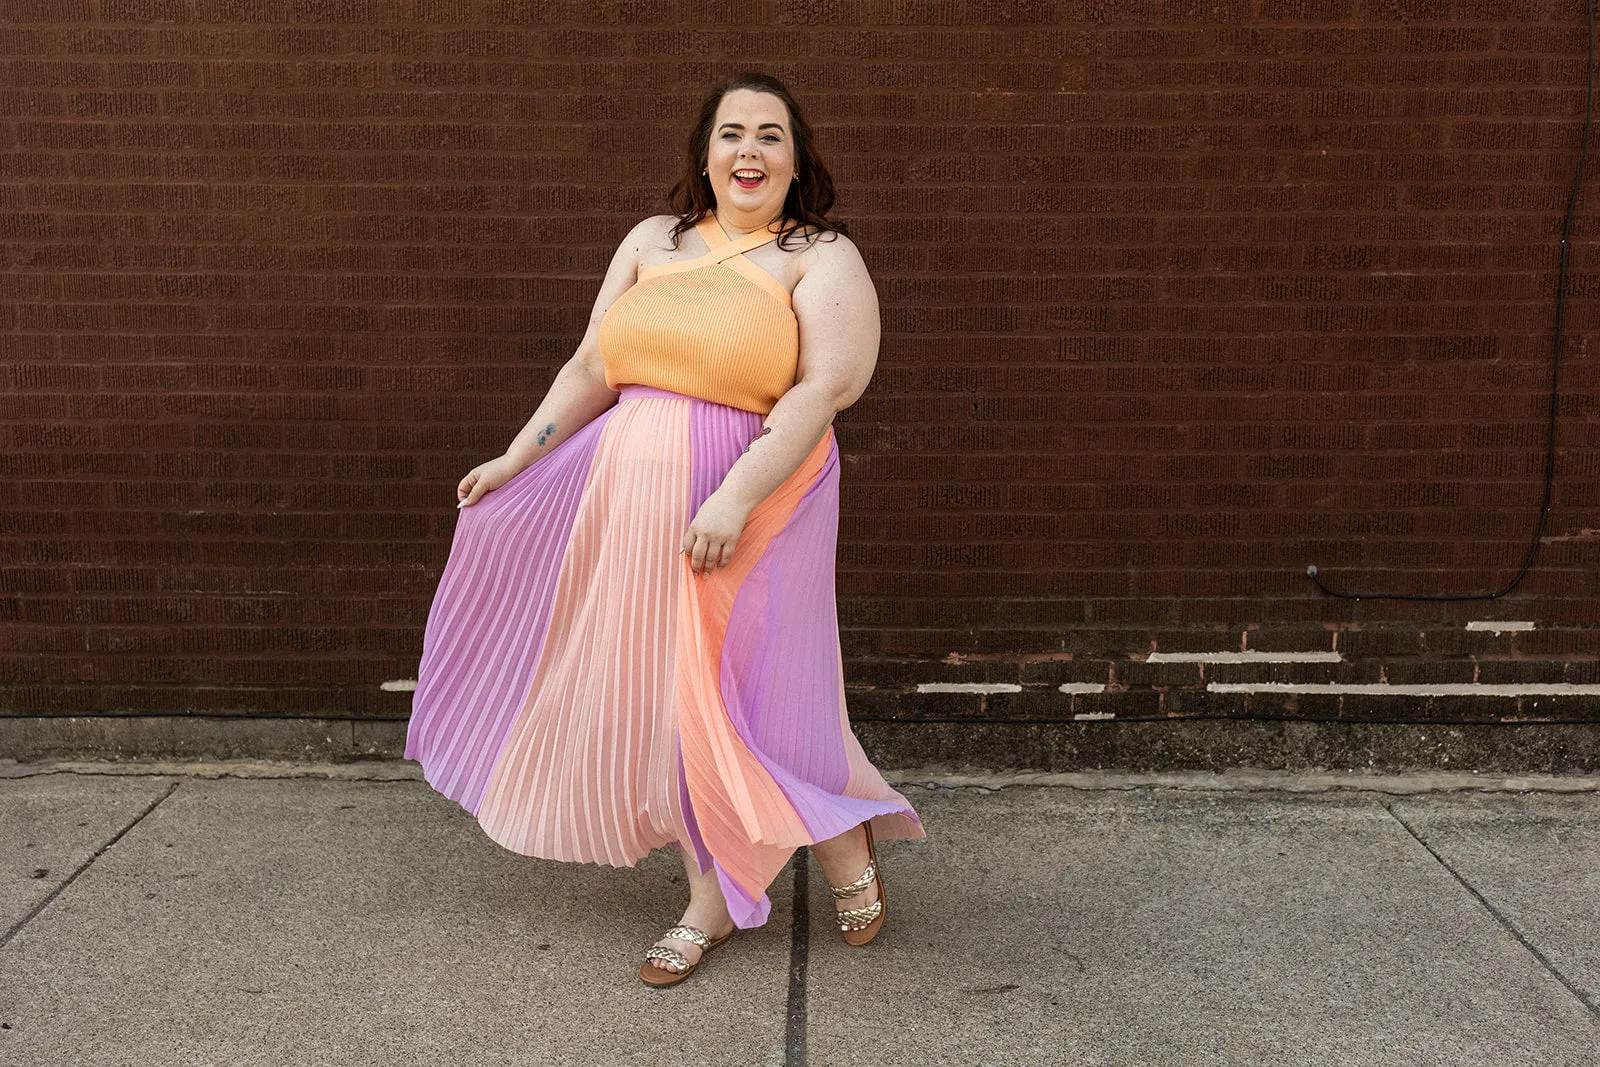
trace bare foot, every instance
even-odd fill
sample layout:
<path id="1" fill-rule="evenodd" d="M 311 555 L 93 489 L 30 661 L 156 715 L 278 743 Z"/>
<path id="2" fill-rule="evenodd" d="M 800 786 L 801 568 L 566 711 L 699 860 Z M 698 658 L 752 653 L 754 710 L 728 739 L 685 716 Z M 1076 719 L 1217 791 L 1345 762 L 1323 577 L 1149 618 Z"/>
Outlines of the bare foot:
<path id="1" fill-rule="evenodd" d="M 857 880 L 865 871 L 867 864 L 871 861 L 864 825 L 859 824 L 850 830 L 833 838 L 812 845 L 811 850 L 816 856 L 829 884 L 843 886 Z M 865 907 L 878 899 L 877 880 L 873 879 L 863 891 L 844 899 L 835 898 L 836 912 Z"/>
<path id="2" fill-rule="evenodd" d="M 709 939 L 714 940 L 732 931 L 735 924 L 725 909 L 719 914 L 707 914 L 705 909 L 692 903 L 677 924 L 692 926 L 704 932 Z M 666 947 L 682 954 L 691 966 L 698 962 L 703 951 L 700 946 L 691 941 L 664 937 L 655 942 L 654 946 Z M 682 973 L 681 969 L 660 958 L 653 958 L 648 961 L 657 968 L 672 973 Z"/>

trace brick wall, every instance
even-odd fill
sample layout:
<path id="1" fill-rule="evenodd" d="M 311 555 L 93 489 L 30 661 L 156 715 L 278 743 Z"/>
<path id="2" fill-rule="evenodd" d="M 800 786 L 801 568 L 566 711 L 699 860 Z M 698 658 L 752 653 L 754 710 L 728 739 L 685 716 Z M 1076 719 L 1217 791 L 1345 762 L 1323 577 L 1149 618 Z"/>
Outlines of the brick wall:
<path id="1" fill-rule="evenodd" d="M 660 211 L 694 104 L 717 77 L 745 67 L 782 75 L 808 108 L 882 302 L 884 340 L 874 385 L 837 423 L 844 460 L 839 599 L 853 711 L 870 746 L 933 760 L 976 754 L 1029 764 L 1282 762 L 1299 721 L 1325 721 L 1312 762 L 1358 762 L 1387 744 L 1365 726 L 1406 720 L 1415 757 L 1538 767 L 1600 767 L 1592 722 L 1600 721 L 1600 386 L 1594 366 L 1597 196 L 1585 189 L 1574 231 L 1554 501 L 1539 563 L 1510 597 L 1490 602 L 1345 601 L 1320 596 L 1305 566 L 1343 588 L 1420 593 L 1493 591 L 1516 573 L 1539 511 L 1559 232 L 1584 116 L 1585 5 L 1579 0 L 1085 0 L 1013 5 L 756 4 L 705 4 L 692 28 L 673 6 L 618 9 L 582 4 L 3 0 L 0 4 L 0 340 L 4 347 L 0 703 L 14 751 L 57 751 L 53 722 L 313 723 L 361 750 L 397 750 L 428 605 L 450 545 L 455 481 L 510 442 L 579 338 L 610 251 L 637 218 Z"/>

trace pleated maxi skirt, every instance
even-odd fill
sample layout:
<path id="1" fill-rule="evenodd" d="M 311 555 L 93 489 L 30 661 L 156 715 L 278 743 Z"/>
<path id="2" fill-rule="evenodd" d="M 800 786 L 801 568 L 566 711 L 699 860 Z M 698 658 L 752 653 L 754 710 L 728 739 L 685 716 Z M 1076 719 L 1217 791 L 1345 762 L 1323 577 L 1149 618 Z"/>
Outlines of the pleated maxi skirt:
<path id="1" fill-rule="evenodd" d="M 494 841 L 518 854 L 629 867 L 655 847 L 690 848 L 702 873 L 714 866 L 734 922 L 744 928 L 765 924 L 771 908 L 766 889 L 798 847 L 831 838 L 869 819 L 876 839 L 926 837 L 919 816 L 870 763 L 848 726 L 834 593 L 840 459 L 831 425 L 798 469 L 751 512 L 728 567 L 697 577 L 681 549 L 688 523 L 761 428 L 762 415 L 651 386 L 624 385 L 618 402 L 512 479 L 459 513 L 452 546 L 428 619 L 404 757 L 420 762 L 429 785 L 466 808 Z"/>

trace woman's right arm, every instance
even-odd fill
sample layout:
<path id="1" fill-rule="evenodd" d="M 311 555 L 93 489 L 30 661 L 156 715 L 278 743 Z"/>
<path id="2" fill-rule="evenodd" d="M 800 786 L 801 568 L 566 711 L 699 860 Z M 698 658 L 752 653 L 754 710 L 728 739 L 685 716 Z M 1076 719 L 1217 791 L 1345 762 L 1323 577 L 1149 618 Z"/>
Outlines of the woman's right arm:
<path id="1" fill-rule="evenodd" d="M 657 242 L 666 222 L 674 221 L 671 216 L 653 216 L 638 223 L 619 244 L 600 287 L 585 334 L 573 356 L 562 366 L 539 407 L 502 456 L 474 468 L 458 485 L 458 506 L 468 505 L 521 472 L 617 402 L 619 394 L 607 385 L 598 343 L 600 323 L 610 306 L 635 283 L 640 255 Z"/>

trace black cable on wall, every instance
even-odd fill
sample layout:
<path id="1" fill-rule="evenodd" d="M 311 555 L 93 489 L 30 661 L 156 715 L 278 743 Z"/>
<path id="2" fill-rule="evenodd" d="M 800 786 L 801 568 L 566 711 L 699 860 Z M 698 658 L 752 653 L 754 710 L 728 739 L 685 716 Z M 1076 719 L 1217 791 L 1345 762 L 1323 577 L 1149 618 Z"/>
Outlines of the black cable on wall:
<path id="1" fill-rule="evenodd" d="M 1592 114 L 1595 57 L 1594 44 L 1594 0 L 1588 0 L 1586 7 L 1588 32 L 1587 77 L 1584 123 L 1576 171 L 1569 193 L 1560 242 L 1559 270 L 1556 284 L 1554 332 L 1543 495 L 1535 530 L 1520 569 L 1504 587 L 1494 592 L 1473 594 L 1417 594 L 1348 592 L 1332 589 L 1322 581 L 1314 564 L 1307 567 L 1307 573 L 1321 592 L 1329 596 L 1351 600 L 1378 599 L 1439 601 L 1490 600 L 1501 598 L 1515 589 L 1532 566 L 1541 544 L 1551 504 L 1555 463 L 1559 372 L 1563 343 L 1564 300 L 1569 256 L 1569 239 L 1588 152 Z"/>

